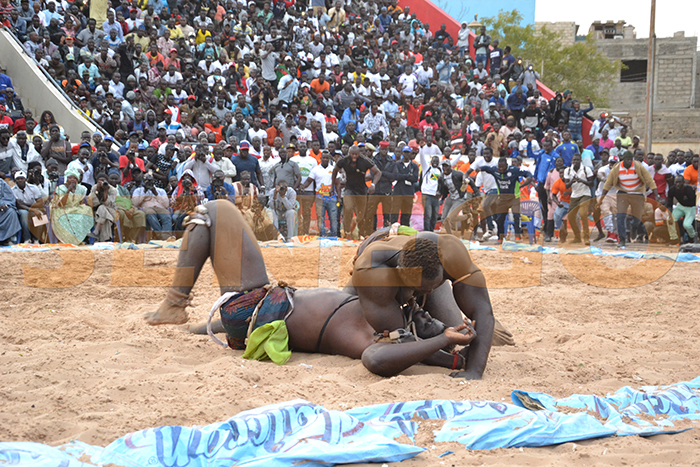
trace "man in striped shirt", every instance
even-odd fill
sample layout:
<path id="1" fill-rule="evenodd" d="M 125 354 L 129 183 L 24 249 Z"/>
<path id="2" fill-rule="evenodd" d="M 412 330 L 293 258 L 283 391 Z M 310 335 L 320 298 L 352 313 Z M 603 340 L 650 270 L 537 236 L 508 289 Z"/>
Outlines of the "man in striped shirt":
<path id="1" fill-rule="evenodd" d="M 606 182 L 601 196 L 598 201 L 598 207 L 600 207 L 609 190 L 614 187 L 618 189 L 617 202 L 617 220 L 619 240 L 619 246 L 624 248 L 626 240 L 626 222 L 628 209 L 631 208 L 632 213 L 631 226 L 634 233 L 640 226 L 645 200 L 644 194 L 648 187 L 653 193 L 655 200 L 659 202 L 657 187 L 651 175 L 644 167 L 641 162 L 635 161 L 631 152 L 626 150 L 621 155 L 622 161 L 612 168 Z"/>

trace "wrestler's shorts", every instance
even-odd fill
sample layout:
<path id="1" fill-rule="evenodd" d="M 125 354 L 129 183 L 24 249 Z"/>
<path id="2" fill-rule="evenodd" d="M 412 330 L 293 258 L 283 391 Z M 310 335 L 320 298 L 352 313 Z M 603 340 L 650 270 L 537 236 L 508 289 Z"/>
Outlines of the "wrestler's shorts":
<path id="1" fill-rule="evenodd" d="M 254 330 L 265 324 L 279 320 L 284 320 L 290 306 L 287 291 L 293 294 L 293 289 L 286 289 L 282 287 L 275 287 L 266 295 L 266 288 L 259 288 L 235 295 L 224 304 L 220 310 L 222 324 L 227 334 L 227 340 L 230 347 L 236 350 L 242 350 L 246 348 L 245 342 L 249 326 L 250 320 L 257 305 L 264 299 L 257 316 L 253 329 Z"/>

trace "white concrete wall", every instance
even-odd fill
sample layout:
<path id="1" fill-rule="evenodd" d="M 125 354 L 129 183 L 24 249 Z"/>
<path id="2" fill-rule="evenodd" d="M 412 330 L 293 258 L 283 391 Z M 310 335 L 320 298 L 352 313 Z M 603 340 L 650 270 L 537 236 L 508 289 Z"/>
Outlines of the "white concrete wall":
<path id="1" fill-rule="evenodd" d="M 39 68 L 34 60 L 26 54 L 24 50 L 14 39 L 9 32 L 0 29 L 0 63 L 6 67 L 8 75 L 12 80 L 16 92 L 20 97 L 24 106 L 32 110 L 36 121 L 44 110 L 52 110 L 57 122 L 65 129 L 65 134 L 70 136 L 71 143 L 78 143 L 82 131 L 96 132 L 97 128 L 80 113 L 79 109 L 70 102 L 50 81 Z"/>

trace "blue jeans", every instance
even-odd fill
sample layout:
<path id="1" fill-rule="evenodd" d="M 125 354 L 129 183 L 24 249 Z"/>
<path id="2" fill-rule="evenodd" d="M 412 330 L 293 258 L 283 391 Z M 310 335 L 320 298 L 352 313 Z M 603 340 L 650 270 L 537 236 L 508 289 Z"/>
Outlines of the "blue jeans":
<path id="1" fill-rule="evenodd" d="M 571 136 L 571 141 L 583 140 L 581 130 L 575 130 L 569 129 L 568 131 L 570 132 Z"/>
<path id="2" fill-rule="evenodd" d="M 630 221 L 631 225 L 631 231 L 635 233 L 644 228 L 641 220 L 644 208 L 645 198 L 642 194 L 631 194 L 620 192 L 617 195 L 617 223 L 619 239 L 622 244 L 626 241 L 627 233 L 627 212 L 630 207 L 632 212 Z"/>
<path id="3" fill-rule="evenodd" d="M 436 223 L 439 210 L 439 198 L 434 195 L 422 195 L 424 210 L 424 215 L 423 230 L 429 232 L 433 231 Z"/>
<path id="4" fill-rule="evenodd" d="M 330 236 L 337 237 L 338 233 L 337 226 L 338 228 L 338 208 L 336 199 L 324 198 L 316 198 L 316 206 L 317 220 L 320 236 L 326 237 L 325 216 L 327 212 L 330 225 Z"/>
<path id="5" fill-rule="evenodd" d="M 559 229 L 562 224 L 564 219 L 568 213 L 569 207 L 569 203 L 563 202 L 560 203 L 564 206 L 560 207 L 557 207 L 554 214 L 554 225 L 555 229 Z"/>
<path id="6" fill-rule="evenodd" d="M 187 214 L 183 213 L 175 213 L 171 215 L 172 222 L 172 226 L 173 230 L 178 231 L 183 231 L 184 229 L 183 222 Z"/>
<path id="7" fill-rule="evenodd" d="M 484 63 L 484 66 L 486 66 L 488 56 L 486 55 L 488 54 L 476 54 L 475 56 L 475 60 L 474 65 L 476 65 L 480 62 Z"/>
<path id="8" fill-rule="evenodd" d="M 170 214 L 147 214 L 146 217 L 148 224 L 153 231 L 172 232 L 172 220 Z"/>
<path id="9" fill-rule="evenodd" d="M 31 242 L 31 235 L 29 227 L 28 218 L 28 210 L 18 209 L 18 214 L 20 222 L 22 229 L 22 237 L 21 242 Z"/>
<path id="10" fill-rule="evenodd" d="M 498 200 L 498 189 L 492 189 L 487 192 L 482 203 L 482 207 L 484 214 L 485 220 L 488 230 L 494 230 L 496 226 L 495 221 L 495 216 L 493 216 L 492 207 Z"/>

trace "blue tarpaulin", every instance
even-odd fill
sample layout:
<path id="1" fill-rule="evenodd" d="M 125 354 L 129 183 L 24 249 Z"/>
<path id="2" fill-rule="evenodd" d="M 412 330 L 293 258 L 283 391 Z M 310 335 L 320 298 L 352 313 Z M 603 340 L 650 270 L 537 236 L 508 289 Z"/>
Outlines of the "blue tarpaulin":
<path id="1" fill-rule="evenodd" d="M 605 397 L 593 395 L 574 395 L 560 400 L 543 393 L 514 391 L 511 396 L 513 404 L 484 401 L 424 400 L 376 405 L 335 412 L 300 399 L 243 412 L 225 421 L 202 427 L 165 426 L 135 432 L 118 439 L 105 448 L 88 445 L 77 441 L 56 448 L 36 443 L 12 442 L 0 443 L 0 465 L 18 465 L 34 467 L 79 467 L 106 464 L 127 467 L 159 466 L 198 467 L 302 465 L 315 466 L 367 462 L 396 462 L 416 456 L 426 448 L 394 441 L 403 434 L 414 441 L 419 419 L 445 419 L 442 427 L 434 432 L 434 442 L 458 442 L 470 449 L 489 449 L 519 447 L 537 447 L 608 436 L 649 435 L 681 432 L 700 417 L 700 379 L 661 387 L 623 388 Z"/>

